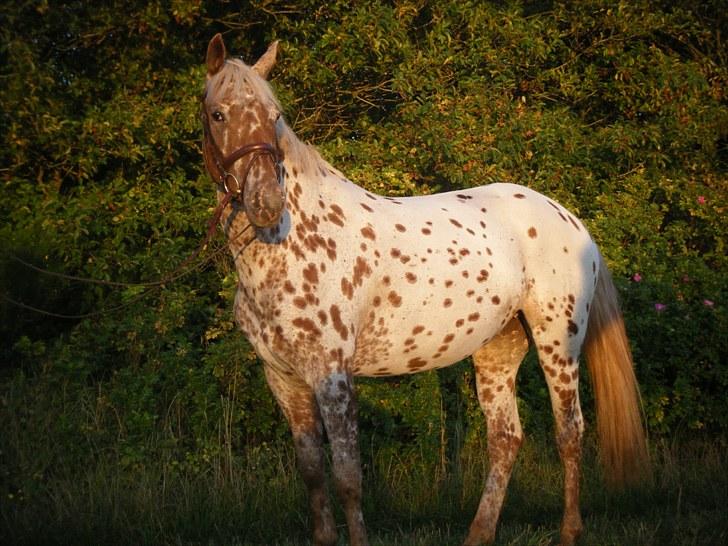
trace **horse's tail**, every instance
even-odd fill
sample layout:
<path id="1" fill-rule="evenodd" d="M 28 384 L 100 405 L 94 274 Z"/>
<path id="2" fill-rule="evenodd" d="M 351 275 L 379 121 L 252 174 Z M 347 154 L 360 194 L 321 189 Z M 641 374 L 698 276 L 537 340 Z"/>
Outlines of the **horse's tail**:
<path id="1" fill-rule="evenodd" d="M 608 269 L 600 255 L 600 269 L 594 297 L 590 312 L 584 348 L 596 402 L 597 424 L 601 460 L 607 482 L 616 486 L 637 483 L 646 477 L 649 471 L 649 462 L 645 435 L 641 415 L 641 401 L 633 366 L 633 362 L 615 287 Z"/>

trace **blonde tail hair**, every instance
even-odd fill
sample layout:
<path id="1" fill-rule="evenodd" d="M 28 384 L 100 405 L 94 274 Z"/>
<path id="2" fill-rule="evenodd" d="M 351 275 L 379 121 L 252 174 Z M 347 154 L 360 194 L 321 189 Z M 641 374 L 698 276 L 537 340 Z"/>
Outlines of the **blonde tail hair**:
<path id="1" fill-rule="evenodd" d="M 637 483 L 649 477 L 649 462 L 645 432 L 641 416 L 641 400 L 633 366 L 632 356 L 619 303 L 616 289 L 604 260 L 600 255 L 600 269 L 594 297 L 591 306 L 584 348 L 596 403 L 597 423 L 601 459 L 607 483 L 613 486 L 622 486 Z"/>

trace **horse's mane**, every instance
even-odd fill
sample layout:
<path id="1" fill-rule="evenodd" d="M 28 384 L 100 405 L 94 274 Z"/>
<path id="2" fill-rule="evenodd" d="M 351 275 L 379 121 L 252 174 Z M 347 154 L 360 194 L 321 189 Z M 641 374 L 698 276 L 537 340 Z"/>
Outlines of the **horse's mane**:
<path id="1" fill-rule="evenodd" d="M 302 173 L 316 174 L 320 171 L 334 173 L 342 178 L 346 178 L 342 173 L 323 158 L 315 147 L 300 140 L 286 123 L 282 116 L 280 117 L 276 125 L 279 146 L 281 147 L 287 160 Z"/>
<path id="2" fill-rule="evenodd" d="M 238 59 L 227 59 L 224 68 L 208 82 L 207 93 L 212 100 L 216 100 L 229 89 L 238 89 L 242 86 L 247 87 L 266 107 L 278 113 L 282 113 L 282 108 L 269 83 L 259 75 L 254 69 Z M 315 147 L 300 140 L 287 124 L 281 115 L 276 122 L 276 132 L 279 145 L 287 161 L 301 173 L 316 173 L 321 170 L 331 172 L 344 177 L 340 172 L 323 159 Z"/>

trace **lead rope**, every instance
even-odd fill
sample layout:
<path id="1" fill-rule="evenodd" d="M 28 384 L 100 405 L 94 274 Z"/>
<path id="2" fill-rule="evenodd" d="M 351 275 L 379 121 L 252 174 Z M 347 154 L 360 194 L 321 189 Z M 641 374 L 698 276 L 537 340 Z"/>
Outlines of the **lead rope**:
<path id="1" fill-rule="evenodd" d="M 196 264 L 190 265 L 206 248 L 215 231 L 225 206 L 229 203 L 234 196 L 234 192 L 228 192 L 218 204 L 208 224 L 208 230 L 202 242 L 195 251 L 171 272 L 159 280 L 133 283 L 96 279 L 55 272 L 34 265 L 13 254 L 8 255 L 15 261 L 30 269 L 45 275 L 82 283 L 125 288 L 146 287 L 147 289 L 126 302 L 119 305 L 88 313 L 74 315 L 51 312 L 16 300 L 3 292 L 0 292 L 0 298 L 16 306 L 42 315 L 64 319 L 83 319 L 112 313 L 130 306 L 145 297 L 154 290 L 179 279 L 209 262 L 218 255 L 227 250 L 227 245 L 223 245 L 207 257 Z M 236 241 L 253 225 L 249 223 L 228 241 Z M 238 256 L 256 239 L 254 237 L 244 243 L 242 249 L 237 252 Z"/>

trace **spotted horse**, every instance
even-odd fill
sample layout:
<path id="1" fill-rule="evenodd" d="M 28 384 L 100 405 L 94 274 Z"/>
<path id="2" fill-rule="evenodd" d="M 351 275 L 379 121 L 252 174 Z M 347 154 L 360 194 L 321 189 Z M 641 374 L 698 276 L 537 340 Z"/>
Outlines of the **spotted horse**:
<path id="1" fill-rule="evenodd" d="M 601 455 L 608 478 L 617 484 L 637 478 L 645 466 L 646 451 L 633 366 L 613 283 L 598 249 L 582 223 L 560 204 L 523 186 L 501 183 L 429 196 L 384 198 L 355 185 L 292 132 L 266 79 L 276 62 L 277 42 L 252 66 L 227 56 L 223 38 L 218 34 L 209 42 L 206 59 L 207 75 L 201 115 L 204 131 L 203 151 L 206 167 L 216 184 L 223 225 L 239 278 L 234 310 L 236 321 L 263 361 L 267 381 L 291 427 L 300 472 L 309 494 L 314 544 L 336 544 L 337 533 L 325 479 L 324 430 L 331 447 L 333 485 L 345 513 L 351 545 L 368 544 L 361 506 L 362 484 L 353 377 L 358 376 L 389 376 L 442 368 L 472 355 L 478 398 L 486 418 L 490 467 L 478 509 L 465 540 L 466 546 L 492 542 L 512 467 L 523 438 L 515 394 L 516 372 L 530 344 L 534 344 L 548 385 L 556 424 L 556 438 L 564 472 L 564 512 L 560 533 L 561 545 L 573 545 L 583 528 L 579 507 L 579 472 L 583 423 L 578 391 L 579 357 L 583 345 L 595 389 Z"/>

